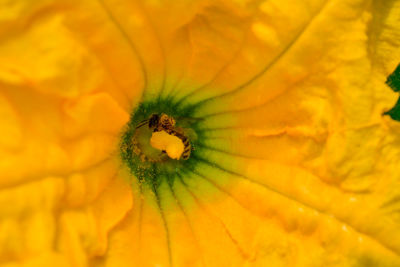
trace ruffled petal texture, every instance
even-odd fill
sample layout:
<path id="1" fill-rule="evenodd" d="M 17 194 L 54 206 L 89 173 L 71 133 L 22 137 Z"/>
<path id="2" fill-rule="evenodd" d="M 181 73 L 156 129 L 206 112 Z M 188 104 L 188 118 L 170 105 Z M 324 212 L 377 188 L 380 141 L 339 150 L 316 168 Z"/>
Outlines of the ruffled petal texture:
<path id="1" fill-rule="evenodd" d="M 400 96 L 385 83 L 400 61 L 400 2 L 396 0 L 234 0 L 98 0 L 80 1 L 76 0 L 0 1 L 0 208 L 0 265 L 8 266 L 400 266 L 400 123 L 387 115 Z M 135 175 L 120 156 L 121 139 L 140 103 L 173 103 L 173 107 L 192 107 L 191 112 L 198 122 L 198 140 L 189 161 L 192 167 L 176 169 L 173 178 L 161 177 L 157 186 L 149 187 Z"/>

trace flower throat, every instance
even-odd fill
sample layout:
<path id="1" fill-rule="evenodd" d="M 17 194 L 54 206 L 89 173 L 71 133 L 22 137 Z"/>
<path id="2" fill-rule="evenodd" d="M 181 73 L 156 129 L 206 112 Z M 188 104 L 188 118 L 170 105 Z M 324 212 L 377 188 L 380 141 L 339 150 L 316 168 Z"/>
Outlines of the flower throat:
<path id="1" fill-rule="evenodd" d="M 145 182 L 153 188 L 157 187 L 162 181 L 166 179 L 171 183 L 178 176 L 195 169 L 197 162 L 200 144 L 198 141 L 204 139 L 200 125 L 203 119 L 194 117 L 195 105 L 190 105 L 183 107 L 167 99 L 157 99 L 153 101 L 142 102 L 133 112 L 121 140 L 120 150 L 122 160 L 129 168 L 133 176 L 141 182 Z"/>

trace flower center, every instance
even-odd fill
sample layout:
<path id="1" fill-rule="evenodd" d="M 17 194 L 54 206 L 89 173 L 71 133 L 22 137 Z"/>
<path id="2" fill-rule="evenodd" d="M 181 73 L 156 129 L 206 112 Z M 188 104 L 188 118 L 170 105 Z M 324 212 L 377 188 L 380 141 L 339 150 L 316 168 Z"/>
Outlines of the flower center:
<path id="1" fill-rule="evenodd" d="M 193 170 L 198 163 L 196 154 L 200 151 L 195 149 L 198 145 L 198 139 L 202 138 L 201 123 L 201 119 L 193 117 L 195 106 L 180 106 L 167 99 L 157 99 L 153 102 L 145 102 L 140 104 L 134 111 L 122 137 L 121 146 L 121 157 L 124 162 L 129 168 L 132 175 L 142 182 L 146 182 L 154 189 L 165 179 L 172 181 L 177 177 L 188 171 Z"/>
<path id="2" fill-rule="evenodd" d="M 142 162 L 162 162 L 168 160 L 168 157 L 172 159 L 179 160 L 181 159 L 186 160 L 190 157 L 191 145 L 188 137 L 185 132 L 185 129 L 181 127 L 177 127 L 175 119 L 164 113 L 160 114 L 152 114 L 148 119 L 144 120 L 137 125 L 132 140 L 133 148 L 133 152 L 140 158 Z"/>

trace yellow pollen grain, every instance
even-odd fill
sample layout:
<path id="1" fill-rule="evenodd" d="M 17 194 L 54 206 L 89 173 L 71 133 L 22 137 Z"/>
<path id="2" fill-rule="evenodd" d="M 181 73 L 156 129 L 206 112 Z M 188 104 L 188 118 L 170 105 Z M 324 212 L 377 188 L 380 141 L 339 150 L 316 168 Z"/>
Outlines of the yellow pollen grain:
<path id="1" fill-rule="evenodd" d="M 181 156 L 184 150 L 184 146 L 182 140 L 179 138 L 173 135 L 171 135 L 164 131 L 161 131 L 157 132 L 153 132 L 150 141 L 151 146 L 156 149 L 160 150 L 164 150 L 170 158 L 175 159 L 180 159 Z"/>

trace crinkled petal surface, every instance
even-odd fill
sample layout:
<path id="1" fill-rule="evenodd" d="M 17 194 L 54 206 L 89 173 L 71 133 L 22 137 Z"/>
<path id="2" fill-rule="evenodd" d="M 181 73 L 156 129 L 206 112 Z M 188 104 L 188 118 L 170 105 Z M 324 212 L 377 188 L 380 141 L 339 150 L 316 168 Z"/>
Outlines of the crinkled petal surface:
<path id="1" fill-rule="evenodd" d="M 97 0 L 80 1 L 75 0 L 0 1 L 0 265 L 8 266 L 400 266 L 400 124 L 385 114 L 396 104 L 399 95 L 384 82 L 400 62 L 400 0 Z M 174 180 L 162 179 L 155 190 L 144 186 L 130 170 L 120 156 L 121 137 L 135 109 L 140 103 L 157 99 L 171 99 L 181 105 L 196 105 L 195 116 L 200 119 L 199 144 L 189 160 L 197 163 L 194 169 L 178 170 Z"/>

